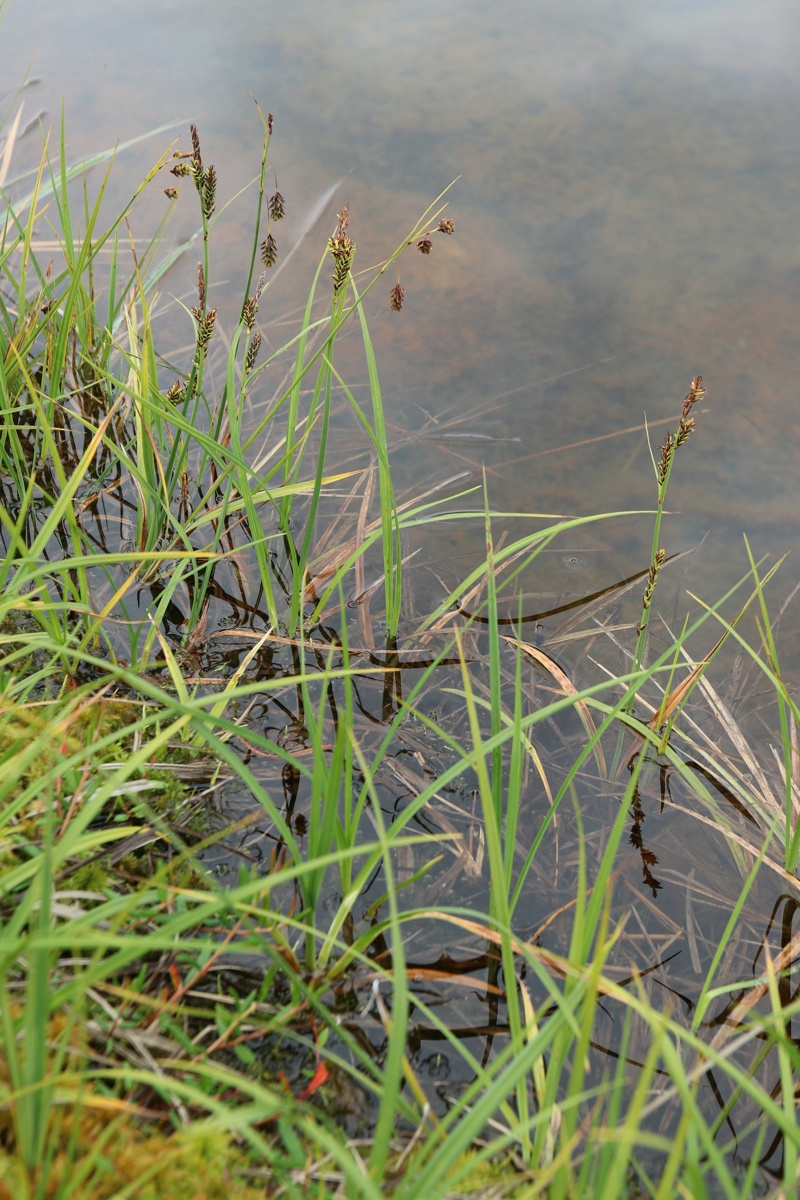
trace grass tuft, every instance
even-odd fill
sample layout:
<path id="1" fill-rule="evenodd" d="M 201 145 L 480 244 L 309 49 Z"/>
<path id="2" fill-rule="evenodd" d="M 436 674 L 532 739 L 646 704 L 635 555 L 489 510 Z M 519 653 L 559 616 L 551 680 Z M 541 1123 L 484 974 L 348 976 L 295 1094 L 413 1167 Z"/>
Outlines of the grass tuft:
<path id="1" fill-rule="evenodd" d="M 777 569 L 755 562 L 725 597 L 692 604 L 677 634 L 656 618 L 657 583 L 669 568 L 661 534 L 674 457 L 692 432 L 703 385 L 697 376 L 655 464 L 657 496 L 651 561 L 579 601 L 532 614 L 526 589 L 553 543 L 622 514 L 565 517 L 494 512 L 487 491 L 435 482 L 419 495 L 399 490 L 370 320 L 373 288 L 392 271 L 391 308 L 402 310 L 401 255 L 430 252 L 456 229 L 441 195 L 377 268 L 357 274 L 347 203 L 320 250 L 301 320 L 281 347 L 259 326 L 290 255 L 272 232 L 287 210 L 270 156 L 274 119 L 259 109 L 261 150 L 250 261 L 234 308 L 218 281 L 215 232 L 230 202 L 194 124 L 186 147 L 161 154 L 122 213 L 105 222 L 110 153 L 73 166 L 48 143 L 31 178 L 13 178 L 14 119 L 0 161 L 0 1015 L 0 1198 L 191 1197 L 256 1195 L 378 1197 L 625 1197 L 793 1195 L 798 1171 L 795 921 L 800 843 L 797 712 L 766 596 Z M 445 537 L 455 521 L 483 530 L 482 560 L 458 580 L 443 563 L 445 600 L 420 608 L 414 542 L 423 527 Z M 157 320 L 165 274 L 185 267 L 165 236 L 175 203 L 194 205 L 202 262 L 192 266 L 183 350 L 164 343 Z M 752 723 L 756 685 L 773 697 L 777 760 L 766 757 Z M 137 198 L 170 206 L 141 245 L 127 230 Z M 358 335 L 362 378 L 345 379 L 338 343 L 347 329 Z M 737 649 L 733 686 L 722 664 Z M 41 232 L 56 248 L 39 258 Z M 753 608 L 757 636 L 743 633 Z"/>

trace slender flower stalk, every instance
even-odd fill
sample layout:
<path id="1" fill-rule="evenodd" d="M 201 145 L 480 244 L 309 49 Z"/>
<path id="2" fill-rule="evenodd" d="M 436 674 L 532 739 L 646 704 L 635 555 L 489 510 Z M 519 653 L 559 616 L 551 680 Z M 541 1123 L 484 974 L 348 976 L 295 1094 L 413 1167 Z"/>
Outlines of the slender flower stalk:
<path id="1" fill-rule="evenodd" d="M 637 640 L 634 652 L 633 667 L 635 671 L 640 670 L 644 661 L 651 602 L 658 576 L 666 557 L 666 551 L 660 547 L 662 518 L 667 490 L 676 452 L 688 439 L 696 426 L 691 412 L 696 403 L 704 397 L 706 389 L 702 385 L 702 375 L 691 380 L 689 391 L 684 399 L 676 434 L 668 433 L 661 447 L 659 459 L 655 466 L 658 489 L 658 500 L 653 535 L 650 570 L 643 599 L 642 614 L 637 631 Z M 629 709 L 634 707 L 632 698 Z"/>

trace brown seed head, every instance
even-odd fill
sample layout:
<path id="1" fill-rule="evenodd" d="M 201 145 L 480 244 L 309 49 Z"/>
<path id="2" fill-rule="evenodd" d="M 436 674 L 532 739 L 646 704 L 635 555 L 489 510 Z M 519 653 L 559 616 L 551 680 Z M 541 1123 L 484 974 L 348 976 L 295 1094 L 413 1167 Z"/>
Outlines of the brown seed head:
<path id="1" fill-rule="evenodd" d="M 285 204 L 281 192 L 277 191 L 268 201 L 268 206 L 271 219 L 277 221 L 283 219 L 285 212 Z"/>
<path id="2" fill-rule="evenodd" d="M 182 395 L 182 386 L 176 381 L 170 386 L 165 395 L 167 400 L 174 403 L 180 399 Z"/>
<path id="3" fill-rule="evenodd" d="M 704 397 L 706 390 L 702 385 L 702 376 L 697 376 L 690 382 L 690 390 L 684 398 L 676 445 L 680 446 L 686 441 L 694 429 L 695 421 L 690 415 L 691 409 L 698 401 Z"/>
<path id="4" fill-rule="evenodd" d="M 209 342 L 212 335 L 217 313 L 217 309 L 210 309 L 203 320 L 199 321 L 197 335 L 197 346 L 198 350 L 205 354 Z"/>
<path id="5" fill-rule="evenodd" d="M 433 245 L 432 241 L 428 238 L 423 238 L 417 242 L 417 247 L 423 255 L 428 255 L 432 252 Z"/>
<path id="6" fill-rule="evenodd" d="M 666 551 L 662 548 L 657 550 L 650 568 L 648 578 L 648 592 L 652 592 L 652 589 L 656 581 L 659 572 L 666 558 Z"/>
<path id="7" fill-rule="evenodd" d="M 252 331 L 258 306 L 255 296 L 247 298 L 243 306 L 241 315 L 241 319 L 248 331 Z"/>
<path id="8" fill-rule="evenodd" d="M 196 188 L 201 196 L 204 182 L 204 174 L 201 155 L 199 138 L 196 126 L 191 123 L 190 128 L 193 150 L 191 168 Z"/>
<path id="9" fill-rule="evenodd" d="M 695 428 L 695 419 L 692 417 L 686 417 L 681 419 L 676 442 L 676 447 L 683 445 Z"/>
<path id="10" fill-rule="evenodd" d="M 180 192 L 178 188 L 174 187 L 169 187 L 164 189 L 164 194 L 171 200 L 175 200 L 179 198 Z"/>
<path id="11" fill-rule="evenodd" d="M 668 433 L 662 445 L 660 458 L 657 469 L 657 474 L 659 485 L 663 485 L 666 479 L 674 447 L 674 439 L 672 434 Z"/>
<path id="12" fill-rule="evenodd" d="M 273 114 L 270 112 L 268 115 L 268 134 L 271 136 L 273 132 Z"/>
<path id="13" fill-rule="evenodd" d="M 268 234 L 261 246 L 261 256 L 264 266 L 268 269 L 274 266 L 277 259 L 277 245 L 272 235 Z"/>
<path id="14" fill-rule="evenodd" d="M 391 291 L 390 296 L 390 308 L 394 311 L 398 312 L 402 310 L 404 299 L 404 290 L 398 282 Z"/>
<path id="15" fill-rule="evenodd" d="M 333 276 L 334 291 L 335 295 L 344 287 L 347 281 L 354 257 L 356 247 L 354 242 L 346 236 L 349 220 L 349 203 L 345 203 L 341 212 L 338 216 L 338 224 L 336 234 L 328 240 L 328 247 L 334 259 L 335 268 Z"/>
<path id="16" fill-rule="evenodd" d="M 637 636 L 640 634 L 644 626 L 645 615 L 650 607 L 654 590 L 658 575 L 666 557 L 666 551 L 658 548 L 651 564 L 648 575 L 648 580 L 643 598 L 642 608 L 643 612 L 643 618 L 637 630 Z"/>
<path id="17" fill-rule="evenodd" d="M 248 347 L 245 359 L 245 370 L 247 374 L 253 370 L 259 352 L 262 339 L 261 334 L 256 331 L 253 336 Z"/>
<path id="18" fill-rule="evenodd" d="M 347 282 L 355 252 L 355 245 L 353 241 L 346 237 L 329 238 L 328 246 L 334 259 L 335 268 L 332 276 L 334 287 L 334 293 L 338 293 Z"/>
<path id="19" fill-rule="evenodd" d="M 202 208 L 204 214 L 207 220 L 212 216 L 215 206 L 216 182 L 216 174 L 214 166 L 211 164 L 205 173 L 202 190 Z"/>
<path id="20" fill-rule="evenodd" d="M 437 227 L 437 231 L 449 235 L 453 235 L 455 228 L 455 222 L 451 219 L 442 219 Z"/>
<path id="21" fill-rule="evenodd" d="M 198 305 L 201 310 L 204 308 L 206 299 L 206 289 L 203 264 L 202 262 L 198 262 Z"/>
<path id="22" fill-rule="evenodd" d="M 698 376 L 693 378 L 690 384 L 690 392 L 689 394 L 692 398 L 692 403 L 702 399 L 706 392 L 706 388 L 702 386 L 702 376 Z"/>

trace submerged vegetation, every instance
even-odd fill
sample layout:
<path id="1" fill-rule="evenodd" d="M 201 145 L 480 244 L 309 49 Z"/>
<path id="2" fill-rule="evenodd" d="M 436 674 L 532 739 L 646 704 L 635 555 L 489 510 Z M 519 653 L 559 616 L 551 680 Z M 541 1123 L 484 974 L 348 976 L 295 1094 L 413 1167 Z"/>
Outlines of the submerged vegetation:
<path id="1" fill-rule="evenodd" d="M 74 167 L 47 149 L 32 179 L 10 180 L 15 124 L 0 155 L 0 762 L 0 1197 L 32 1198 L 324 1196 L 730 1197 L 795 1195 L 798 1167 L 795 917 L 800 829 L 797 705 L 782 675 L 764 588 L 774 572 L 752 560 L 736 593 L 694 608 L 678 632 L 657 616 L 659 579 L 670 567 L 661 522 L 676 452 L 690 436 L 703 382 L 694 379 L 674 431 L 653 458 L 657 495 L 652 561 L 590 596 L 531 614 L 524 589 L 541 554 L 564 535 L 617 514 L 557 518 L 493 511 L 486 490 L 441 480 L 419 495 L 401 493 L 394 475 L 366 299 L 401 310 L 400 260 L 456 229 L 438 201 L 378 267 L 359 275 L 346 203 L 325 245 L 294 335 L 277 348 L 257 322 L 282 248 L 276 229 L 286 210 L 269 157 L 272 116 L 266 117 L 249 270 L 232 325 L 218 314 L 213 245 L 222 188 L 192 126 L 190 147 L 161 157 L 135 195 L 163 190 L 170 205 L 196 202 L 202 259 L 184 319 L 192 335 L 183 351 L 160 343 L 154 326 L 166 273 L 183 265 L 157 234 L 136 245 L 123 214 L 104 224 L 105 156 Z M 485 530 L 483 560 L 421 612 L 411 564 L 419 531 L 467 522 Z M 336 364 L 343 329 L 358 334 L 366 389 L 355 389 Z M 762 712 L 782 750 L 767 761 L 748 722 L 756 686 Z M 659 862 L 643 830 L 659 812 L 679 871 Z M 680 913 L 656 903 L 670 871 Z M 754 610 L 758 636 L 740 632 Z"/>

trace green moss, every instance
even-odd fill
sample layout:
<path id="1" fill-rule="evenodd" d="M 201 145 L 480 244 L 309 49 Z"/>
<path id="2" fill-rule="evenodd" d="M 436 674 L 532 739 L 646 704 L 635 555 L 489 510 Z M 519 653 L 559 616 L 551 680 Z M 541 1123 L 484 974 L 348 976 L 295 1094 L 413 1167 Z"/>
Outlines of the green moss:
<path id="1" fill-rule="evenodd" d="M 76 1128 L 71 1118 L 60 1121 L 57 1146 L 45 1179 L 27 1175 L 17 1154 L 0 1150 L 0 1200 L 22 1200 L 37 1193 L 44 1200 L 73 1196 L 73 1200 L 110 1200 L 124 1193 L 139 1200 L 264 1200 L 264 1182 L 249 1183 L 243 1176 L 249 1165 L 245 1151 L 226 1133 L 212 1130 L 204 1121 L 167 1135 L 137 1125 L 128 1115 L 107 1120 L 86 1109 Z"/>

